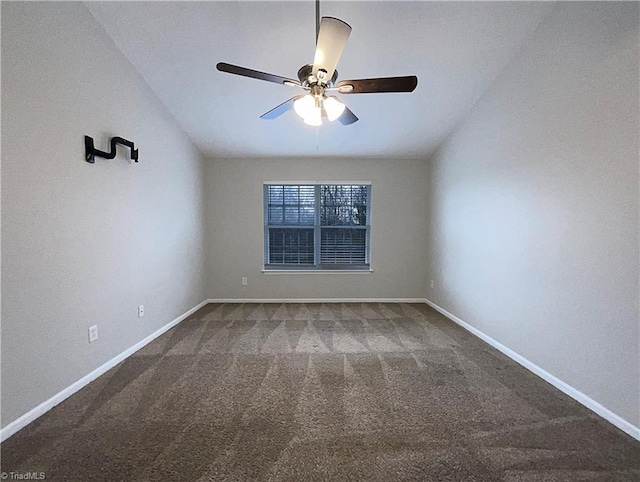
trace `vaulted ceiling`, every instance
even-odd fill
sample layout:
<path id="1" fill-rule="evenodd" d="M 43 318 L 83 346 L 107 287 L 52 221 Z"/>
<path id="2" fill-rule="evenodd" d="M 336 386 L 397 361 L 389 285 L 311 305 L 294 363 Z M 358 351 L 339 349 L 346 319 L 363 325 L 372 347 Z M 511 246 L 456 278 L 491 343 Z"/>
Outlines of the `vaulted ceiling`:
<path id="1" fill-rule="evenodd" d="M 319 129 L 305 125 L 293 111 L 273 120 L 261 120 L 260 115 L 300 92 L 295 88 L 218 72 L 215 67 L 220 61 L 296 79 L 298 68 L 313 61 L 315 42 L 315 4 L 313 0 L 290 2 L 85 2 L 86 6 L 203 153 L 211 157 L 299 157 L 303 156 L 427 158 L 467 113 L 533 33 L 554 4 L 546 2 L 417 2 L 327 1 L 320 4 L 321 15 L 337 17 L 350 24 L 353 30 L 337 68 L 340 80 L 417 74 L 419 84 L 413 93 L 341 95 L 341 99 L 361 120 L 349 126 L 325 122 Z"/>

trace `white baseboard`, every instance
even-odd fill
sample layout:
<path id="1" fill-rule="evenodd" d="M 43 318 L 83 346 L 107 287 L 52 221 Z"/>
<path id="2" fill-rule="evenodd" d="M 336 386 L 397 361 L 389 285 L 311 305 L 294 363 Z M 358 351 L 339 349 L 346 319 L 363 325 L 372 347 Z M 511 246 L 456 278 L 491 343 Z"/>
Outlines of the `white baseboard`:
<path id="1" fill-rule="evenodd" d="M 251 299 L 209 299 L 207 303 L 425 303 L 428 301 L 424 298 L 309 298 L 263 299 Z"/>
<path id="2" fill-rule="evenodd" d="M 424 301 L 434 309 L 465 329 L 529 370 L 555 387 L 605 419 L 621 430 L 640 441 L 640 428 L 634 425 L 613 412 L 583 393 L 530 361 L 459 318 L 433 302 L 427 299 Z"/>
<path id="3" fill-rule="evenodd" d="M 208 303 L 209 301 L 205 300 L 156 331 L 91 372 L 75 382 L 52 397 L 18 418 L 0 430 L 0 442 L 4 441 L 33 421 L 66 399 L 91 382 L 140 349 L 182 321 Z"/>

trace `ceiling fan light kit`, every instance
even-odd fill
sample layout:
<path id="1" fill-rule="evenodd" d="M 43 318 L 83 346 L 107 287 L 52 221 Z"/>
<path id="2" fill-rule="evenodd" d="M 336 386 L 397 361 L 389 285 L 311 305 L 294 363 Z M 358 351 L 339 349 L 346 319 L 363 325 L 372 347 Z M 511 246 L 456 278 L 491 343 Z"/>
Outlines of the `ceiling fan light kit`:
<path id="1" fill-rule="evenodd" d="M 293 109 L 309 126 L 322 126 L 322 118 L 326 117 L 330 122 L 337 120 L 344 125 L 352 124 L 358 120 L 354 113 L 335 96 L 327 96 L 325 92 L 335 92 L 343 94 L 411 92 L 417 87 L 417 77 L 413 76 L 344 80 L 336 84 L 338 74 L 336 67 L 352 29 L 348 24 L 338 18 L 324 17 L 319 21 L 319 1 L 316 1 L 316 49 L 313 63 L 301 67 L 298 72 L 299 81 L 222 62 L 216 64 L 219 71 L 280 84 L 304 89 L 308 93 L 293 97 L 262 115 L 261 119 L 274 119 Z"/>

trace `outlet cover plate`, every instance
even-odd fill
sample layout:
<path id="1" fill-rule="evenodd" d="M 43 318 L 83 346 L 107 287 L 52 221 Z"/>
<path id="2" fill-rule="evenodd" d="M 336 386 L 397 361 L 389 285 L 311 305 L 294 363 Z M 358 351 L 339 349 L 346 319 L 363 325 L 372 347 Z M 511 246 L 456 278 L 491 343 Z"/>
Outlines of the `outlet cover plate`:
<path id="1" fill-rule="evenodd" d="M 95 342 L 98 338 L 98 329 L 97 325 L 92 325 L 94 326 L 89 327 L 88 334 L 89 332 L 89 343 L 91 343 Z"/>

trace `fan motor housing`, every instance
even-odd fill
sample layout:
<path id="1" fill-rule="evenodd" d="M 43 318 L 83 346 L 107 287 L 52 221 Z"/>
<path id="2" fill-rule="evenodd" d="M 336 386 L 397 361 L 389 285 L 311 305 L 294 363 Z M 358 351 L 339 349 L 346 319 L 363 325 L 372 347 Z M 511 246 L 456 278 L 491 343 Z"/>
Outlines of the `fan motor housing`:
<path id="1" fill-rule="evenodd" d="M 335 70 L 329 82 L 324 83 L 319 81 L 313 74 L 313 64 L 307 64 L 300 68 L 297 75 L 299 80 L 303 87 L 308 87 L 320 83 L 325 85 L 328 87 L 332 87 L 337 79 L 338 77 L 338 72 L 339 71 Z"/>

